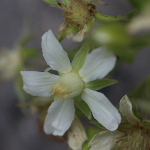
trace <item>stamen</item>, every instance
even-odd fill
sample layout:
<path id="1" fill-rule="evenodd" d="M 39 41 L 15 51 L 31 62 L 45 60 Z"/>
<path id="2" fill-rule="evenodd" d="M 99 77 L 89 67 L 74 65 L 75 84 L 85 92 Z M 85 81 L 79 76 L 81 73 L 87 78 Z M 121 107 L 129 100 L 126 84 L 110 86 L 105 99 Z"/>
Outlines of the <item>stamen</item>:
<path id="1" fill-rule="evenodd" d="M 65 74 L 59 79 L 55 85 L 51 88 L 50 89 L 52 96 L 57 97 L 53 99 L 60 98 L 72 98 L 79 95 L 82 91 L 83 87 L 83 82 L 81 78 L 79 77 L 80 76 L 74 73 L 69 73 Z"/>

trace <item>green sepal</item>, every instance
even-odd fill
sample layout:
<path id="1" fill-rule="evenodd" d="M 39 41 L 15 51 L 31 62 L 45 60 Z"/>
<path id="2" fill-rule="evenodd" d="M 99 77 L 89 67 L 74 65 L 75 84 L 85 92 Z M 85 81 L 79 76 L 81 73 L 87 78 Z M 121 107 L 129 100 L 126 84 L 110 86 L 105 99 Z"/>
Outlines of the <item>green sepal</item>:
<path id="1" fill-rule="evenodd" d="M 68 53 L 68 56 L 71 62 L 72 62 L 76 54 L 81 48 L 84 44 L 85 43 L 81 43 L 82 44 L 78 44 L 80 45 L 78 46 L 73 50 L 70 49 L 68 50 L 65 51 Z"/>
<path id="2" fill-rule="evenodd" d="M 118 83 L 118 81 L 117 80 L 109 79 L 98 79 L 100 80 L 96 80 L 86 83 L 85 82 L 85 87 L 90 89 L 93 90 L 97 90 L 105 87 L 113 84 Z"/>
<path id="3" fill-rule="evenodd" d="M 68 54 L 69 60 L 72 61 L 75 56 L 76 53 L 78 53 L 74 50 L 66 50 L 66 51 Z"/>
<path id="4" fill-rule="evenodd" d="M 79 96 L 75 98 L 74 101 L 75 105 L 79 108 L 88 119 L 91 119 L 91 111 L 87 104 L 81 99 L 81 96 Z"/>
<path id="5" fill-rule="evenodd" d="M 98 122 L 93 120 L 89 120 L 90 123 L 102 129 L 106 129 L 107 128 L 103 128 L 105 127 L 103 126 Z"/>
<path id="6" fill-rule="evenodd" d="M 91 20 L 87 22 L 87 26 L 89 32 L 90 31 L 95 22 L 95 18 L 91 19 Z"/>
<path id="7" fill-rule="evenodd" d="M 95 15 L 95 19 L 102 22 L 112 22 L 126 19 L 126 17 L 120 16 L 116 16 L 116 17 L 109 15 L 101 15 L 103 14 L 99 11 L 97 11 L 93 14 Z"/>
<path id="8" fill-rule="evenodd" d="M 101 132 L 101 130 L 96 128 L 90 127 L 86 129 L 86 132 L 88 139 L 89 140 L 85 141 L 82 147 L 82 150 L 90 150 L 90 147 L 88 145 L 91 140 L 92 139 L 94 135 L 99 134 L 97 133 Z"/>
<path id="9" fill-rule="evenodd" d="M 142 122 L 143 119 L 139 111 L 136 103 L 134 99 L 133 98 L 129 98 L 131 99 L 131 101 L 133 108 L 133 112 L 136 117 Z"/>
<path id="10" fill-rule="evenodd" d="M 69 34 L 73 33 L 71 34 L 77 33 L 80 29 L 77 27 L 72 27 L 71 25 L 67 25 L 66 29 L 63 31 L 64 36 L 65 35 Z"/>
<path id="11" fill-rule="evenodd" d="M 54 0 L 42 0 L 50 4 L 58 7 L 61 8 L 58 4 L 58 2 Z"/>
<path id="12" fill-rule="evenodd" d="M 150 120 L 145 120 L 141 123 L 140 127 L 141 126 L 145 128 L 150 130 Z"/>
<path id="13" fill-rule="evenodd" d="M 72 62 L 72 71 L 76 73 L 78 73 L 80 69 L 81 69 L 84 64 L 88 53 L 89 47 L 89 45 L 87 41 L 85 44 L 84 42 L 84 44 L 77 53 L 74 58 Z"/>

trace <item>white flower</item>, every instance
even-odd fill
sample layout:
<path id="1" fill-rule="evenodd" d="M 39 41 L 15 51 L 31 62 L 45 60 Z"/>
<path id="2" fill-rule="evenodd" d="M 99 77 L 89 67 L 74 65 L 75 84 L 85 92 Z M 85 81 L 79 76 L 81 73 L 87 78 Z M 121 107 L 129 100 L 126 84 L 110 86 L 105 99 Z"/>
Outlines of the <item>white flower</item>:
<path id="1" fill-rule="evenodd" d="M 62 136 L 70 127 L 74 118 L 75 113 L 74 102 L 74 98 L 80 95 L 82 99 L 90 108 L 92 112 L 95 119 L 105 127 L 110 130 L 116 130 L 121 119 L 117 109 L 113 106 L 107 98 L 101 93 L 85 88 L 86 83 L 97 79 L 101 79 L 105 76 L 112 70 L 114 66 L 116 61 L 116 57 L 111 53 L 104 50 L 105 49 L 98 48 L 93 51 L 88 55 L 82 68 L 78 70 L 74 71 L 73 67 L 75 67 L 75 63 L 71 64 L 67 54 L 62 47 L 53 34 L 51 30 L 50 30 L 42 36 L 42 45 L 43 55 L 47 63 L 53 70 L 57 70 L 61 74 L 60 76 L 56 75 L 46 72 L 24 71 L 21 72 L 23 78 L 24 86 L 24 90 L 34 96 L 38 96 L 47 97 L 54 96 L 55 100 L 48 109 L 48 113 L 45 120 L 44 127 L 45 133 L 50 134 Z M 77 64 L 81 64 L 78 61 Z"/>
<path id="2" fill-rule="evenodd" d="M 144 10 L 143 8 L 141 12 L 140 10 L 140 14 L 135 17 L 131 20 L 127 26 L 127 30 L 132 34 L 136 34 L 141 32 L 142 34 L 143 30 L 146 34 L 146 30 L 148 33 L 150 30 L 150 1 L 146 1 L 148 2 L 144 5 Z"/>

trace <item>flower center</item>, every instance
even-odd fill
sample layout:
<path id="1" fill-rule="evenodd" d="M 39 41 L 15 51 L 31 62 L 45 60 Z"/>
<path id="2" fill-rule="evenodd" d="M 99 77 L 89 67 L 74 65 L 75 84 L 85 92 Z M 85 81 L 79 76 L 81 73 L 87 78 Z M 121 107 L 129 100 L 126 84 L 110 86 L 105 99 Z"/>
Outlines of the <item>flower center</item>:
<path id="1" fill-rule="evenodd" d="M 61 77 L 54 85 L 50 90 L 52 94 L 55 98 L 53 99 L 57 100 L 57 98 L 63 98 L 61 99 L 68 98 L 73 98 L 77 96 L 82 92 L 83 88 L 83 82 L 79 75 L 71 72 L 69 73 L 67 73 L 61 76 Z"/>

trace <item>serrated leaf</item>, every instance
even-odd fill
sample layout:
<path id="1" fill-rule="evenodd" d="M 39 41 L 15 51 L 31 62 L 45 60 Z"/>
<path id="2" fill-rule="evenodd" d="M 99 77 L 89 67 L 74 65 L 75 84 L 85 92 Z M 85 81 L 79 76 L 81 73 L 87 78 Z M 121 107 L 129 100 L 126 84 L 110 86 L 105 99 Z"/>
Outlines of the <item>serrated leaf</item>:
<path id="1" fill-rule="evenodd" d="M 61 8 L 58 4 L 57 1 L 53 0 L 42 0 L 50 4 L 58 7 Z"/>
<path id="2" fill-rule="evenodd" d="M 74 58 L 72 64 L 72 70 L 73 72 L 77 72 L 81 69 L 85 62 L 88 52 L 89 48 L 89 44 L 87 42 L 85 43 L 84 44 L 77 53 Z"/>
<path id="3" fill-rule="evenodd" d="M 126 19 L 126 17 L 120 16 L 116 16 L 116 17 L 109 15 L 102 15 L 102 13 L 98 11 L 94 13 L 96 21 L 97 20 L 103 22 L 112 22 Z"/>
<path id="4" fill-rule="evenodd" d="M 91 119 L 91 111 L 87 104 L 80 98 L 82 97 L 76 97 L 74 100 L 75 105 L 81 110 L 88 119 Z"/>
<path id="5" fill-rule="evenodd" d="M 113 84 L 118 83 L 118 81 L 117 80 L 109 79 L 99 79 L 101 80 L 96 80 L 86 83 L 85 82 L 85 87 L 93 90 L 97 90 L 105 87 Z"/>

